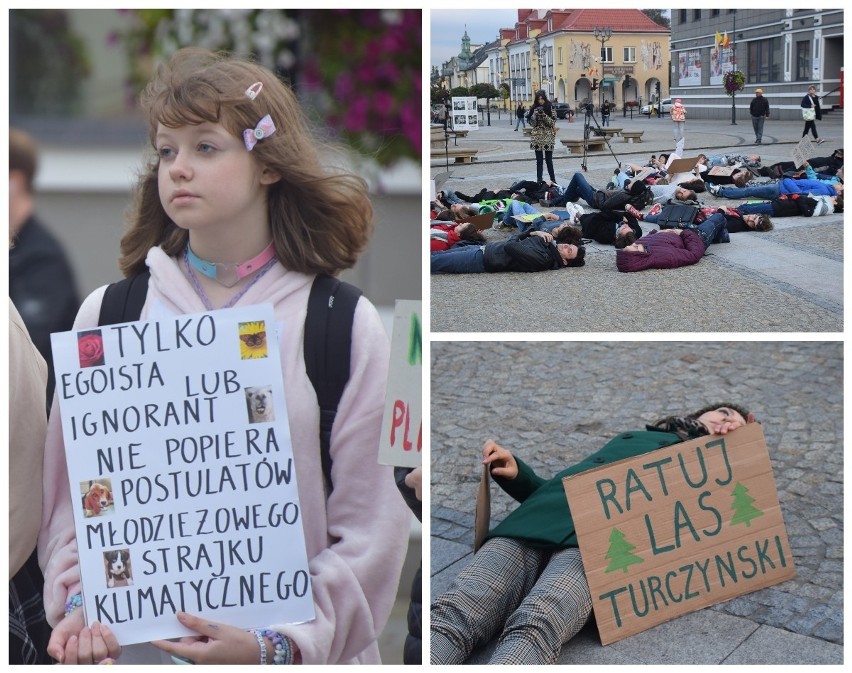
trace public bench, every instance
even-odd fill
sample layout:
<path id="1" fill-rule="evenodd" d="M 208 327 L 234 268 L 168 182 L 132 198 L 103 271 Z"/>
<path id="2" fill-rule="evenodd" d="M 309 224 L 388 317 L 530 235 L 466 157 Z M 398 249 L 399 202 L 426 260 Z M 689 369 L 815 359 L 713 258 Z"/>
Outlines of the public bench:
<path id="1" fill-rule="evenodd" d="M 605 144 L 605 140 L 590 137 L 588 140 L 580 139 L 561 139 L 560 142 L 567 148 L 568 152 L 578 154 L 583 152 L 585 147 L 585 151 L 600 151 L 604 150 Z"/>
<path id="2" fill-rule="evenodd" d="M 457 146 L 458 138 L 465 138 L 469 132 L 467 129 L 455 131 L 451 129 L 444 130 L 442 126 L 437 127 L 433 126 L 431 129 L 431 147 L 442 147 L 446 144 L 448 137 L 453 137 L 455 146 Z"/>
<path id="3" fill-rule="evenodd" d="M 441 149 L 433 148 L 431 152 L 431 158 L 443 160 L 450 158 L 454 159 L 454 163 L 465 163 L 470 164 L 477 158 L 478 150 L 462 148 L 454 149 L 449 148 L 445 150 Z"/>
<path id="4" fill-rule="evenodd" d="M 641 138 L 644 132 L 645 131 L 622 131 L 621 136 L 625 142 L 634 143 L 632 142 L 642 143 Z"/>
<path id="5" fill-rule="evenodd" d="M 605 136 L 610 140 L 613 136 L 622 134 L 622 128 L 612 127 L 601 127 L 601 128 L 593 130 L 593 133 L 598 136 Z"/>

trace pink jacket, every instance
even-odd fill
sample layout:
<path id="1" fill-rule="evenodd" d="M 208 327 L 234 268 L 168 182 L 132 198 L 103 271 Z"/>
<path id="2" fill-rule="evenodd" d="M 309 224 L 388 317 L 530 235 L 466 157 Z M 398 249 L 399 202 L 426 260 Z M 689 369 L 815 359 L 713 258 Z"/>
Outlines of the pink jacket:
<path id="1" fill-rule="evenodd" d="M 289 271 L 277 264 L 245 294 L 237 304 L 272 303 L 283 330 L 280 347 L 291 433 L 315 607 L 316 620 L 302 624 L 269 626 L 291 637 L 298 644 L 305 664 L 380 663 L 377 641 L 392 608 L 407 545 L 410 515 L 396 488 L 392 468 L 376 464 L 388 366 L 388 338 L 375 308 L 365 297 L 360 300 L 355 313 L 350 381 L 342 397 L 332 434 L 333 492 L 325 501 L 318 434 L 319 413 L 314 390 L 305 372 L 302 338 L 307 299 L 313 277 Z M 81 590 L 72 512 L 60 419 L 56 402 L 49 423 L 44 466 L 44 515 L 39 540 L 39 559 L 45 575 L 45 606 L 49 622 L 54 625 L 63 618 L 66 598 Z M 152 275 L 142 319 L 205 311 L 204 306 L 174 259 L 154 247 L 146 259 Z M 76 318 L 74 330 L 96 326 L 104 287 L 87 297 Z M 151 645 L 126 647 L 120 661 L 157 659 Z"/>

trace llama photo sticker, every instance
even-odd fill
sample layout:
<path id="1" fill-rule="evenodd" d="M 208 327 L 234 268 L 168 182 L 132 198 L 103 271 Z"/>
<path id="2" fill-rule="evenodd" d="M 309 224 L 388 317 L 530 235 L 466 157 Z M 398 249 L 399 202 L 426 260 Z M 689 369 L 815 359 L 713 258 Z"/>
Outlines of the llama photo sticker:
<path id="1" fill-rule="evenodd" d="M 82 502 L 83 513 L 86 518 L 90 518 L 113 514 L 114 512 L 114 504 L 111 481 L 108 477 L 96 480 L 91 480 L 80 482 L 80 490 Z"/>
<path id="2" fill-rule="evenodd" d="M 81 368 L 100 366 L 105 364 L 104 348 L 101 330 L 92 330 L 79 332 L 77 336 L 79 363 Z"/>
<path id="3" fill-rule="evenodd" d="M 253 359 L 266 358 L 268 354 L 266 334 L 266 327 L 264 321 L 251 321 L 253 322 L 239 323 L 240 354 L 242 359 Z"/>
<path id="4" fill-rule="evenodd" d="M 259 423 L 270 422 L 275 420 L 272 395 L 272 385 L 261 386 L 245 388 L 245 392 L 248 414 L 248 419 L 249 423 Z"/>

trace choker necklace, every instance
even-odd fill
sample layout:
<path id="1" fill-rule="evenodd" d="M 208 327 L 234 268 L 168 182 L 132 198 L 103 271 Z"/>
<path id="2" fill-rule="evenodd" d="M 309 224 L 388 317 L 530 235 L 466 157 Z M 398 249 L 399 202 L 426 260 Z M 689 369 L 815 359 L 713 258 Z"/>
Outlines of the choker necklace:
<path id="1" fill-rule="evenodd" d="M 274 257 L 260 267 L 259 272 L 235 295 L 225 304 L 220 308 L 224 309 L 234 306 L 238 300 L 242 298 L 255 283 L 267 273 L 278 260 Z M 211 302 L 204 291 L 193 271 L 193 266 L 191 263 L 189 255 L 189 249 L 188 245 L 184 252 L 184 264 L 190 279 L 196 292 L 207 310 L 214 310 Z"/>
<path id="2" fill-rule="evenodd" d="M 187 243 L 185 251 L 186 259 L 196 270 L 227 288 L 233 287 L 242 279 L 261 268 L 276 256 L 273 241 L 257 256 L 241 264 L 209 262 L 198 257 Z"/>

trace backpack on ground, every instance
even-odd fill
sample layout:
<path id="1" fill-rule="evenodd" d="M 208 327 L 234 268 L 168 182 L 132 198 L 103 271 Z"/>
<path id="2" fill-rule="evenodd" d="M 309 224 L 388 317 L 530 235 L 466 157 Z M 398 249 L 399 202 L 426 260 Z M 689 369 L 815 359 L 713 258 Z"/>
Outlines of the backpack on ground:
<path id="1" fill-rule="evenodd" d="M 700 206 L 694 202 L 685 202 L 669 200 L 663 207 L 657 220 L 657 224 L 660 229 L 685 228 L 694 228 L 696 218 L 699 214 Z"/>
<path id="2" fill-rule="evenodd" d="M 321 274 L 316 276 L 312 285 L 306 313 L 304 337 L 304 356 L 307 374 L 316 392 L 320 413 L 319 433 L 321 452 L 321 463 L 329 494 L 333 488 L 331 473 L 330 437 L 339 402 L 350 375 L 351 335 L 355 309 L 362 291 L 354 286 L 329 275 Z M 102 326 L 138 320 L 147 295 L 150 270 L 109 285 L 103 297 L 98 324 Z"/>

